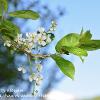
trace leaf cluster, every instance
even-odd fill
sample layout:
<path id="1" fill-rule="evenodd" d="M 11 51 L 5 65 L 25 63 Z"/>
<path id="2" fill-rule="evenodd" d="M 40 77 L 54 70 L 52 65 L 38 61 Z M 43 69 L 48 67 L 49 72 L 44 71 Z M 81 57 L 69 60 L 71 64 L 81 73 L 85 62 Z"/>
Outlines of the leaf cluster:
<path id="1" fill-rule="evenodd" d="M 68 54 L 73 54 L 80 57 L 81 60 L 84 61 L 82 57 L 84 57 L 88 56 L 88 51 L 91 51 L 100 49 L 100 40 L 96 40 L 92 39 L 92 35 L 90 31 L 89 30 L 85 32 L 83 32 L 83 28 L 80 34 L 76 33 L 71 33 L 65 36 L 59 41 L 58 42 L 56 45 L 55 50 L 56 48 L 57 53 L 61 54 L 70 55 Z M 74 77 L 75 70 L 74 66 L 70 61 L 66 60 L 60 56 L 54 55 L 52 57 L 55 61 L 63 73 L 69 77 L 73 79 Z"/>

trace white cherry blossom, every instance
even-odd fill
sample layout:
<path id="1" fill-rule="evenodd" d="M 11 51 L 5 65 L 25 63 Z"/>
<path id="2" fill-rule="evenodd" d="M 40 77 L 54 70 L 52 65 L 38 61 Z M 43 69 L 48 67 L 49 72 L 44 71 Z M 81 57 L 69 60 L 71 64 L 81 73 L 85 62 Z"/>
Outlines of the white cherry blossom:
<path id="1" fill-rule="evenodd" d="M 10 47 L 11 45 L 11 41 L 7 40 L 6 40 L 4 44 L 4 46 Z"/>
<path id="2" fill-rule="evenodd" d="M 20 67 L 18 67 L 18 71 L 22 71 L 22 73 L 26 73 L 26 69 L 22 66 Z"/>

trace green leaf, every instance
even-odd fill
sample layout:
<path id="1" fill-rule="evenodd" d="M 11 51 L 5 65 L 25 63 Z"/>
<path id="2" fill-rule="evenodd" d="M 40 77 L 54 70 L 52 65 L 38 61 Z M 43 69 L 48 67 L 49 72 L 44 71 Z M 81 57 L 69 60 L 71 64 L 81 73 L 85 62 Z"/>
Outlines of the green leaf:
<path id="1" fill-rule="evenodd" d="M 84 63 L 84 59 L 80 56 L 80 60 Z"/>
<path id="2" fill-rule="evenodd" d="M 92 36 L 92 35 L 89 30 L 84 33 L 81 33 L 80 36 L 80 42 L 82 42 L 86 41 L 91 40 Z"/>
<path id="3" fill-rule="evenodd" d="M 35 20 L 39 18 L 40 17 L 38 13 L 31 10 L 18 10 L 20 11 L 11 12 L 10 11 L 9 16 L 14 17 L 23 18 L 27 19 L 31 19 Z"/>
<path id="4" fill-rule="evenodd" d="M 55 48 L 57 52 L 63 53 L 62 47 L 66 46 L 69 47 L 74 47 L 78 45 L 79 43 L 79 37 L 80 35 L 75 33 L 71 33 L 65 36 L 59 41 L 58 42 Z"/>
<path id="5" fill-rule="evenodd" d="M 8 10 L 8 3 L 7 0 L 0 0 L 0 16 L 2 16 L 3 11 L 6 12 Z M 2 10 L 4 10 L 2 11 Z"/>
<path id="6" fill-rule="evenodd" d="M 19 27 L 14 24 L 11 22 L 7 20 L 5 20 L 1 23 L 0 28 L 0 33 L 1 31 L 2 35 L 5 35 L 13 39 L 17 36 L 18 33 L 19 35 L 20 31 Z"/>
<path id="7" fill-rule="evenodd" d="M 50 56 L 52 57 L 52 58 L 56 63 L 62 72 L 66 75 L 72 79 L 74 79 L 75 70 L 74 66 L 70 61 L 66 60 L 63 58 L 55 54 Z"/>
<path id="8" fill-rule="evenodd" d="M 66 46 L 62 47 L 64 49 L 62 50 L 66 52 L 67 50 L 68 52 L 78 56 L 87 56 L 88 54 L 86 50 L 76 47 L 69 47 Z"/>
<path id="9" fill-rule="evenodd" d="M 86 49 L 84 50 L 90 51 L 100 49 L 100 40 L 90 40 L 82 43 L 80 43 L 79 48 Z"/>
<path id="10" fill-rule="evenodd" d="M 92 36 L 93 35 L 89 32 L 91 31 L 87 31 L 84 33 L 80 34 L 80 42 L 78 47 L 86 50 L 89 51 L 100 49 L 100 40 L 91 40 Z"/>

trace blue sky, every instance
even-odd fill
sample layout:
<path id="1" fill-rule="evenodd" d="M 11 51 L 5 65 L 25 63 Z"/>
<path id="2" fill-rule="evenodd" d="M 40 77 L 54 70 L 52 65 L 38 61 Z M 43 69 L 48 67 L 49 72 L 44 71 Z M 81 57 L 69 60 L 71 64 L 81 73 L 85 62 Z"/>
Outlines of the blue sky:
<path id="1" fill-rule="evenodd" d="M 80 32 L 80 31 L 82 27 L 86 30 L 90 29 L 93 35 L 93 38 L 98 39 L 100 39 L 100 0 L 44 0 L 43 3 L 47 3 L 53 9 L 55 9 L 57 5 L 61 5 L 62 7 L 66 9 L 67 12 L 65 16 L 59 19 L 61 20 L 58 21 L 57 34 L 57 39 L 59 39 L 65 35 L 66 34 L 72 32 Z M 98 51 L 89 52 L 89 56 L 86 58 L 84 63 L 81 63 L 80 59 L 76 57 L 75 56 L 73 61 L 76 67 L 76 70 L 75 81 L 73 81 L 67 78 L 64 78 L 55 88 L 59 90 L 68 92 L 80 97 L 88 97 L 100 95 L 100 50 L 96 50 Z M 62 34 L 63 32 L 63 36 Z"/>

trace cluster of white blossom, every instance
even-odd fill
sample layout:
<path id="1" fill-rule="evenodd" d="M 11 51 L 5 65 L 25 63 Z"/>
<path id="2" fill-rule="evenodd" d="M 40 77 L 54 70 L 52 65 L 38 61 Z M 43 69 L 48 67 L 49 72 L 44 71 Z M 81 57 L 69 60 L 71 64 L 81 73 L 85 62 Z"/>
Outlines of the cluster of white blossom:
<path id="1" fill-rule="evenodd" d="M 16 49 L 20 49 L 28 53 L 32 53 L 32 50 L 37 48 L 38 47 L 43 47 L 47 45 L 48 44 L 53 40 L 54 36 L 52 33 L 54 30 L 55 32 L 56 25 L 55 21 L 52 21 L 50 28 L 48 31 L 44 31 L 46 30 L 42 27 L 41 27 L 36 31 L 38 32 L 30 33 L 26 33 L 25 36 L 21 34 L 17 34 L 19 35 L 14 39 L 14 41 L 9 40 L 5 40 L 4 45 L 4 46 L 11 47 L 13 47 L 16 51 Z M 29 76 L 29 78 L 28 78 L 30 82 L 35 81 L 36 85 L 39 85 L 40 84 L 42 79 L 43 79 L 41 75 L 40 74 L 42 70 L 43 65 L 42 67 L 41 63 L 35 63 L 35 67 L 37 71 L 38 72 L 33 72 L 32 70 L 32 72 Z M 23 72 L 21 73 L 26 73 L 27 71 L 24 66 L 20 66 L 19 68 L 18 66 L 18 71 Z"/>
<path id="2" fill-rule="evenodd" d="M 26 36 L 21 35 L 23 34 L 17 34 L 19 35 L 15 38 L 14 43 L 15 41 L 15 47 L 16 45 L 15 49 L 20 48 L 21 48 L 27 51 L 27 52 L 31 52 L 32 50 L 33 49 L 37 47 L 43 47 L 50 43 L 53 39 L 54 34 L 53 36 L 52 32 L 55 31 L 56 25 L 57 24 L 53 21 L 52 21 L 50 29 L 46 32 L 44 28 L 42 27 L 39 28 L 37 32 L 31 33 L 26 33 Z M 4 46 L 8 46 L 9 47 L 13 44 L 10 40 L 6 40 L 4 44 Z"/>
<path id="3" fill-rule="evenodd" d="M 55 21 L 52 21 L 51 24 L 50 28 L 48 32 L 52 33 L 52 32 L 56 30 L 56 27 L 57 25 Z"/>
<path id="4" fill-rule="evenodd" d="M 36 85 L 40 85 L 42 80 L 43 80 L 42 76 L 39 74 L 40 75 L 36 74 L 32 73 L 34 74 L 32 74 L 29 76 L 29 80 L 30 82 L 35 81 Z"/>
<path id="5" fill-rule="evenodd" d="M 27 52 L 31 52 L 31 50 L 37 47 L 41 47 L 45 46 L 51 42 L 52 41 L 51 36 L 51 34 L 47 34 L 44 29 L 44 28 L 41 27 L 41 29 L 40 27 L 37 33 L 26 33 L 26 36 L 24 37 L 23 38 L 22 34 L 18 35 L 16 39 L 15 38 L 15 42 L 17 42 L 17 45 L 19 49 L 20 47 L 27 51 Z"/>
<path id="6" fill-rule="evenodd" d="M 43 68 L 42 64 L 38 63 L 36 64 L 35 65 L 35 66 L 38 72 L 36 73 L 32 72 L 31 76 L 30 74 L 29 76 L 29 80 L 30 82 L 35 81 L 36 85 L 40 85 L 40 84 L 43 79 L 41 75 L 40 74 L 41 70 L 42 72 L 42 66 Z M 20 66 L 19 68 L 18 66 L 18 71 L 22 72 L 24 74 L 27 72 L 24 66 Z"/>
<path id="7" fill-rule="evenodd" d="M 44 28 L 42 27 L 41 27 L 36 31 L 38 32 L 30 33 L 26 33 L 26 34 L 24 37 L 22 34 L 18 34 L 14 41 L 14 44 L 13 43 L 13 42 L 9 40 L 5 40 L 4 45 L 5 46 L 9 47 L 13 45 L 14 45 L 16 46 L 13 46 L 16 51 L 17 47 L 19 49 L 20 48 L 28 52 L 30 52 L 34 49 L 38 47 L 43 47 L 50 43 L 53 39 L 54 35 L 52 33 L 54 30 L 55 32 L 56 24 L 54 21 L 52 21 L 50 29 L 46 32 Z"/>

